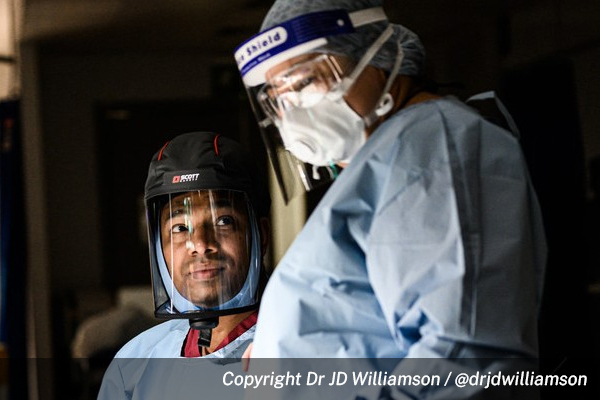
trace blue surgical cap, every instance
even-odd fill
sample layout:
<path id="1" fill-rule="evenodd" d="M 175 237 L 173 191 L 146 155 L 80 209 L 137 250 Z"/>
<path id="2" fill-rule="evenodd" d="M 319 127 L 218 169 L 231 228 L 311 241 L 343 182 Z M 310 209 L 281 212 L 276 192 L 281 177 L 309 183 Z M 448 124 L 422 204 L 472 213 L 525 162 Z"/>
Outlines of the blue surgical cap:
<path id="1" fill-rule="evenodd" d="M 397 54 L 397 43 L 400 42 L 404 56 L 399 74 L 414 76 L 420 75 L 425 56 L 425 50 L 417 35 L 400 24 L 391 24 L 395 30 L 392 38 L 386 42 L 370 63 L 373 66 L 389 72 L 392 68 Z M 261 28 L 261 32 L 290 19 L 304 14 L 321 11 L 341 9 L 351 12 L 374 7 L 381 7 L 384 0 L 277 0 L 266 15 Z M 339 55 L 349 57 L 355 60 L 359 60 L 366 50 L 378 37 L 388 25 L 387 20 L 359 27 L 355 33 L 333 36 L 328 38 L 328 43 L 324 48 L 316 50 L 318 52 Z"/>

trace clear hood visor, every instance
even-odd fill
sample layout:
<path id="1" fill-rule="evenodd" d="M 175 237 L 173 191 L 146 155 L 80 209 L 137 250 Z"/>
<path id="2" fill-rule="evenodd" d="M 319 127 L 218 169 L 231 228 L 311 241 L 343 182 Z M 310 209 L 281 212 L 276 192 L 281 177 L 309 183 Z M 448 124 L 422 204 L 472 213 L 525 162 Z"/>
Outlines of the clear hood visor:
<path id="1" fill-rule="evenodd" d="M 151 262 L 156 316 L 171 318 L 203 318 L 240 312 L 257 304 L 260 269 L 260 239 L 253 211 L 245 193 L 237 191 L 204 189 L 180 193 L 168 194 L 149 199 L 147 204 Z"/>

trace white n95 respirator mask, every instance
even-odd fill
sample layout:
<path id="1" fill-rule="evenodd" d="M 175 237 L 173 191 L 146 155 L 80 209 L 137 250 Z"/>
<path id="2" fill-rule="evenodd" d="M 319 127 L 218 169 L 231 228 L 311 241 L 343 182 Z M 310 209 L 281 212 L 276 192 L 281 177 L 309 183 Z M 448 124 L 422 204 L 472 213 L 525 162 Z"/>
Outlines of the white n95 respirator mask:
<path id="1" fill-rule="evenodd" d="M 285 148 L 301 160 L 316 166 L 325 166 L 335 162 L 348 162 L 366 141 L 365 128 L 365 122 L 355 111 L 351 109 L 341 96 L 335 101 L 326 96 L 313 107 L 307 108 L 293 108 L 283 113 L 277 125 L 279 129 Z"/>

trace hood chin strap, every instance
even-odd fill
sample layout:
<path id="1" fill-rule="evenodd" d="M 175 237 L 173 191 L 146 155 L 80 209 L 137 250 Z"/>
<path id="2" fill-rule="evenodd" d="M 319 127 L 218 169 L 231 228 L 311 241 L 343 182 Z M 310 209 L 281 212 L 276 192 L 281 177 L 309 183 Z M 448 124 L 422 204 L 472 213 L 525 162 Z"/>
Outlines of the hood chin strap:
<path id="1" fill-rule="evenodd" d="M 197 343 L 200 354 L 203 354 L 203 348 L 206 348 L 210 347 L 211 340 L 212 336 L 212 330 L 218 325 L 219 319 L 218 317 L 211 317 L 213 318 L 201 319 L 192 319 L 189 321 L 190 327 L 199 331 L 198 339 L 198 343 Z"/>

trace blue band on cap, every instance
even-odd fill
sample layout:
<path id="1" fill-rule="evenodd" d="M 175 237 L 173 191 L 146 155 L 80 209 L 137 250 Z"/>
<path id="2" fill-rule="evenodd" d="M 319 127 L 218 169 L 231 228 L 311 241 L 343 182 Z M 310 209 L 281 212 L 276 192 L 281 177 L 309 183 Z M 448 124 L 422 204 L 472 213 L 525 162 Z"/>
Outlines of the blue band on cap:
<path id="1" fill-rule="evenodd" d="M 329 10 L 302 15 L 284 22 L 252 37 L 237 48 L 235 52 L 235 58 L 242 76 L 264 61 L 287 50 L 312 40 L 342 34 L 353 33 L 355 29 L 346 10 Z"/>

